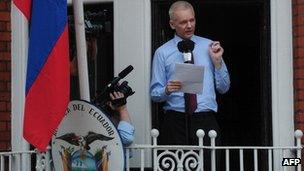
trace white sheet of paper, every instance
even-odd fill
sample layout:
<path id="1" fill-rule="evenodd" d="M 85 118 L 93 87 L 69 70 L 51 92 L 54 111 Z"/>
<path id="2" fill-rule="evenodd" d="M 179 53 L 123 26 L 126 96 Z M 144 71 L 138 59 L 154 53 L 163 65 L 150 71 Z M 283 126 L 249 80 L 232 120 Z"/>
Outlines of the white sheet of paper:
<path id="1" fill-rule="evenodd" d="M 175 68 L 175 80 L 177 80 L 181 81 L 182 85 L 181 91 L 185 93 L 189 93 L 198 94 L 202 92 L 203 88 L 204 68 L 203 66 L 198 66 L 193 64 L 181 63 L 176 63 Z"/>

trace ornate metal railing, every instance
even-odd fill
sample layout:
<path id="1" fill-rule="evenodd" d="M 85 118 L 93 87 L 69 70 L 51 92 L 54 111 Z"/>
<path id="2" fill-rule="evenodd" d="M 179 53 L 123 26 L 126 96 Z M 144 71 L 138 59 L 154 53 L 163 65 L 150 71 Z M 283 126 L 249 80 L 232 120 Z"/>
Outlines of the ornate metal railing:
<path id="1" fill-rule="evenodd" d="M 244 151 L 248 150 L 252 151 L 253 162 L 250 164 L 251 170 L 259 171 L 258 154 L 262 150 L 267 152 L 267 160 L 268 166 L 267 170 L 272 171 L 274 170 L 275 159 L 280 160 L 280 164 L 284 158 L 289 157 L 301 159 L 301 152 L 302 150 L 301 139 L 304 133 L 298 129 L 294 134 L 295 138 L 295 146 L 285 147 L 278 147 L 266 146 L 262 147 L 258 146 L 254 147 L 255 146 L 215 146 L 215 140 L 217 135 L 215 131 L 210 131 L 208 134 L 211 144 L 210 146 L 204 146 L 203 137 L 204 139 L 205 134 L 203 130 L 198 130 L 197 133 L 199 144 L 196 146 L 180 146 L 158 145 L 157 142 L 157 138 L 159 134 L 158 130 L 154 129 L 150 132 L 153 140 L 151 144 L 144 144 L 140 145 L 136 144 L 126 148 L 126 156 L 127 156 L 131 156 L 132 151 L 139 151 L 140 158 L 138 162 L 141 171 L 150 166 L 145 166 L 147 155 L 151 155 L 146 151 L 152 151 L 152 170 L 157 171 L 167 170 L 174 171 L 181 171 L 204 170 L 204 152 L 209 149 L 210 153 L 210 161 L 211 171 L 216 171 L 216 152 L 220 150 L 224 152 L 224 168 L 228 171 L 237 169 L 231 169 L 230 162 L 231 164 L 230 153 L 232 151 L 238 151 L 239 164 L 238 165 L 240 171 L 244 171 Z M 31 151 L 9 152 L 0 152 L 0 171 L 15 170 L 13 171 L 25 170 L 23 165 L 27 165 L 28 169 L 32 162 L 27 160 L 34 159 L 36 160 L 35 169 L 41 171 L 49 171 L 53 170 L 53 166 L 49 148 L 48 152 L 40 153 L 35 150 Z M 127 170 L 130 170 L 130 160 L 135 160 L 130 157 L 126 157 L 126 166 Z M 280 170 L 286 170 L 292 167 L 280 166 Z M 295 167 L 297 171 L 301 171 L 301 163 Z"/>
<path id="2" fill-rule="evenodd" d="M 264 146 L 216 146 L 215 141 L 217 134 L 215 131 L 209 131 L 208 135 L 210 139 L 211 145 L 209 146 L 204 146 L 203 137 L 204 139 L 205 133 L 203 130 L 198 130 L 197 133 L 199 144 L 198 146 L 179 146 L 157 145 L 157 138 L 159 134 L 158 130 L 154 129 L 150 132 L 153 139 L 153 145 L 134 145 L 130 147 L 126 148 L 127 153 L 126 157 L 133 150 L 140 150 L 140 167 L 142 171 L 144 170 L 145 166 L 145 152 L 147 149 L 151 149 L 153 153 L 153 170 L 156 171 L 168 170 L 173 171 L 179 171 L 204 170 L 204 155 L 204 151 L 209 150 L 211 154 L 211 158 L 210 163 L 211 167 L 210 171 L 216 171 L 216 155 L 218 150 L 224 151 L 225 160 L 224 167 L 226 171 L 230 171 L 231 170 L 235 171 L 236 169 L 232 169 L 230 165 L 230 151 L 238 151 L 239 155 L 239 170 L 244 171 L 244 150 L 248 151 L 251 150 L 253 154 L 253 163 L 250 164 L 250 170 L 259 171 L 258 155 L 259 151 L 265 151 L 268 153 L 267 158 L 268 167 L 268 171 L 274 171 L 274 163 L 279 163 L 274 160 L 275 157 L 280 161 L 278 162 L 282 164 L 283 158 L 296 158 L 301 159 L 301 149 L 302 151 L 301 139 L 304 133 L 300 130 L 296 130 L 294 133 L 295 141 L 295 146 L 282 147 Z M 280 170 L 286 170 L 291 167 L 279 165 L 281 166 L 276 166 L 276 168 L 280 167 Z M 296 168 L 297 171 L 301 171 L 301 164 L 298 164 Z M 129 163 L 129 158 L 127 158 L 127 163 Z M 129 166 L 127 164 L 127 170 L 129 170 Z"/>

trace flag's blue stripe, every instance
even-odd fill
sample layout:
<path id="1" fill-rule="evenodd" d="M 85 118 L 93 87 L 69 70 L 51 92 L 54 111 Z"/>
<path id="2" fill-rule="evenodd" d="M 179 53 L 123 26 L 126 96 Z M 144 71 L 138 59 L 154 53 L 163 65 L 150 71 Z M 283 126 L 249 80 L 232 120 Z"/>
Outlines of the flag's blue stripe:
<path id="1" fill-rule="evenodd" d="M 30 31 L 28 59 L 27 75 L 26 84 L 26 95 L 30 88 L 39 74 L 43 66 L 56 43 L 62 33 L 67 22 L 67 0 L 32 0 L 32 11 L 30 25 Z"/>

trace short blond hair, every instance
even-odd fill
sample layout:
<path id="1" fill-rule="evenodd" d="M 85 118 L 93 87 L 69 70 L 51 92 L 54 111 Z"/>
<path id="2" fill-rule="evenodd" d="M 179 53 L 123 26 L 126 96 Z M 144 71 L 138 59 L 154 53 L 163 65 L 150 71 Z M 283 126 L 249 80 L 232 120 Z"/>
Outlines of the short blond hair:
<path id="1" fill-rule="evenodd" d="M 174 2 L 170 7 L 169 10 L 169 14 L 170 20 L 173 20 L 174 18 L 174 14 L 175 10 L 180 9 L 192 9 L 190 10 L 194 11 L 193 7 L 189 2 L 185 1 L 178 1 Z"/>

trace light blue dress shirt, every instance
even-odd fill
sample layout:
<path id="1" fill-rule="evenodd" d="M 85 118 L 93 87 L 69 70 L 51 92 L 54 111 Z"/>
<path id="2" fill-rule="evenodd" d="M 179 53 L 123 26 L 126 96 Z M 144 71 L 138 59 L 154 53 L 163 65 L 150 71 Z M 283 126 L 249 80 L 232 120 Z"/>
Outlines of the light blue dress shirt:
<path id="1" fill-rule="evenodd" d="M 122 141 L 122 143 L 124 146 L 128 146 L 131 145 L 131 144 L 134 140 L 134 135 L 135 129 L 133 125 L 126 121 L 120 121 L 118 124 L 117 129 Z"/>
<path id="2" fill-rule="evenodd" d="M 165 94 L 165 89 L 166 85 L 169 80 L 174 80 L 174 71 L 176 63 L 184 63 L 183 55 L 179 51 L 177 47 L 178 42 L 183 40 L 176 35 L 170 40 L 157 49 L 155 52 L 153 60 L 152 73 L 150 87 L 150 94 L 153 101 L 157 102 L 161 102 L 166 101 L 164 108 L 165 111 L 170 110 L 174 110 L 180 112 L 185 112 L 185 108 L 184 93 L 179 91 L 180 92 L 173 92 L 169 95 Z M 204 69 L 203 89 L 202 93 L 197 94 L 197 108 L 195 112 L 213 111 L 217 112 L 217 106 L 215 88 L 218 92 L 222 94 L 228 91 L 230 86 L 230 80 L 228 71 L 223 59 L 222 62 L 221 68 L 217 69 L 214 66 L 209 55 L 209 47 L 212 42 L 211 40 L 194 35 L 190 39 L 195 42 L 195 47 L 193 51 L 194 61 L 194 65 L 204 66 L 205 70 Z"/>

